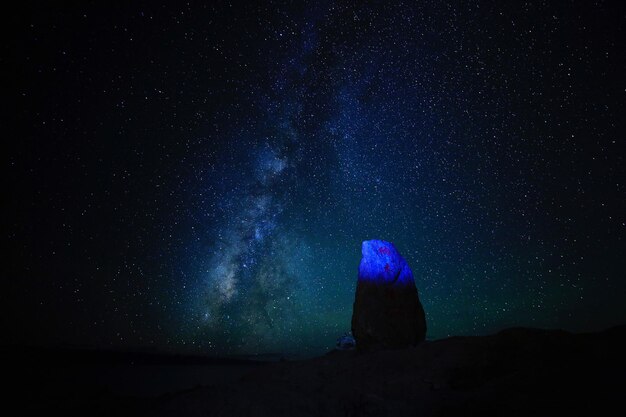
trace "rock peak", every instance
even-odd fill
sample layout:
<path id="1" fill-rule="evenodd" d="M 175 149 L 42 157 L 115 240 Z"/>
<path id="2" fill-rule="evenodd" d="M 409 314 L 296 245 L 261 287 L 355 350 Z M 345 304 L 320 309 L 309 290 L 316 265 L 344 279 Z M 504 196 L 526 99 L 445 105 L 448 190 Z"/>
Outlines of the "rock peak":
<path id="1" fill-rule="evenodd" d="M 413 274 L 407 263 L 397 250 L 393 243 L 382 240 L 367 240 L 362 242 L 362 258 L 359 267 L 359 280 L 382 284 L 397 285 L 415 285 Z"/>

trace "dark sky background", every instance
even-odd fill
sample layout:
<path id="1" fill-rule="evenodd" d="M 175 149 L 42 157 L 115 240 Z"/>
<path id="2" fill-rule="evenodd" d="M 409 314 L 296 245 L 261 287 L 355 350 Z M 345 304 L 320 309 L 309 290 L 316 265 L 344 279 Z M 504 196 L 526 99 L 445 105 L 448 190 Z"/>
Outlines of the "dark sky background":
<path id="1" fill-rule="evenodd" d="M 413 270 L 427 316 L 428 338 L 486 334 L 510 326 L 556 327 L 574 331 L 596 330 L 626 322 L 626 178 L 624 152 L 626 104 L 625 13 L 621 2 L 487 2 L 447 5 L 440 1 L 355 3 L 332 1 L 238 4 L 225 2 L 115 5 L 79 2 L 56 5 L 26 5 L 6 15 L 1 59 L 5 74 L 3 143 L 7 188 L 3 229 L 8 249 L 3 284 L 2 340 L 6 343 L 45 345 L 70 344 L 108 348 L 152 347 L 164 351 L 221 354 L 280 352 L 295 355 L 318 355 L 334 345 L 336 338 L 349 330 L 362 240 L 375 238 L 393 241 Z"/>

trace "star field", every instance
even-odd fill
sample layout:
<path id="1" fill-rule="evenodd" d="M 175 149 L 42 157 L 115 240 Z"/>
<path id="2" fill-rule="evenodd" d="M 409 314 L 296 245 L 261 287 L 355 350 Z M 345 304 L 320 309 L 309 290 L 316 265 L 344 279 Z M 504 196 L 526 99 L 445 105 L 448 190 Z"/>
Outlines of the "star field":
<path id="1" fill-rule="evenodd" d="M 485 334 L 510 326 L 558 327 L 580 332 L 624 323 L 626 209 L 624 159 L 625 108 L 624 9 L 609 2 L 518 2 L 507 4 L 484 2 L 455 6 L 434 2 L 387 2 L 372 4 L 330 2 L 296 2 L 181 4 L 136 3 L 128 6 L 77 4 L 67 8 L 27 5 L 15 13 L 3 60 L 12 73 L 6 142 L 9 216 L 4 219 L 10 257 L 7 275 L 8 313 L 3 319 L 4 334 L 11 343 L 51 344 L 66 343 L 105 347 L 152 347 L 166 351 L 229 354 L 282 352 L 293 355 L 318 355 L 334 345 L 335 339 L 349 330 L 362 240 L 391 240 L 412 268 L 426 313 L 429 338 Z"/>

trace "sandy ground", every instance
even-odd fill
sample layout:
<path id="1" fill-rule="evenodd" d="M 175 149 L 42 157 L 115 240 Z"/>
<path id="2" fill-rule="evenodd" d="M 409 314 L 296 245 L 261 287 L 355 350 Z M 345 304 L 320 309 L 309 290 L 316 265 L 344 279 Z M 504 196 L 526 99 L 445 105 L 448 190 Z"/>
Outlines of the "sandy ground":
<path id="1" fill-rule="evenodd" d="M 55 353 L 11 368 L 7 375 L 14 392 L 9 398 L 18 402 L 26 413 L 60 412 L 65 415 L 236 416 L 478 416 L 568 416 L 623 415 L 622 397 L 626 387 L 626 325 L 595 334 L 571 334 L 566 332 L 528 329 L 510 329 L 492 336 L 476 337 L 458 337 L 422 344 L 415 348 L 367 353 L 351 352 L 332 352 L 316 359 L 270 363 L 238 361 L 167 359 L 118 356 L 107 360 L 72 360 L 70 354 L 55 362 Z M 12 365 L 28 360 L 24 356 Z"/>

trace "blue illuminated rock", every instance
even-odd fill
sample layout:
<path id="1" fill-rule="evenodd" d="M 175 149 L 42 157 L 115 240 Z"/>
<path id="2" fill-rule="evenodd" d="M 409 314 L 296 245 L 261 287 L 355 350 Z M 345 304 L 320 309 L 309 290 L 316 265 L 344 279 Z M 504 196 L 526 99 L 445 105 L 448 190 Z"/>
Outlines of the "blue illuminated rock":
<path id="1" fill-rule="evenodd" d="M 351 350 L 355 348 L 356 342 L 353 336 L 349 334 L 344 334 L 344 335 L 337 339 L 336 345 L 336 349 L 339 350 Z"/>
<path id="2" fill-rule="evenodd" d="M 359 272 L 352 318 L 352 333 L 356 340 L 358 350 L 369 350 L 379 348 L 397 348 L 413 346 L 425 339 L 426 329 L 425 314 L 419 299 L 412 271 L 405 260 L 392 243 L 380 240 L 369 240 L 362 243 L 362 257 L 359 267 Z"/>

